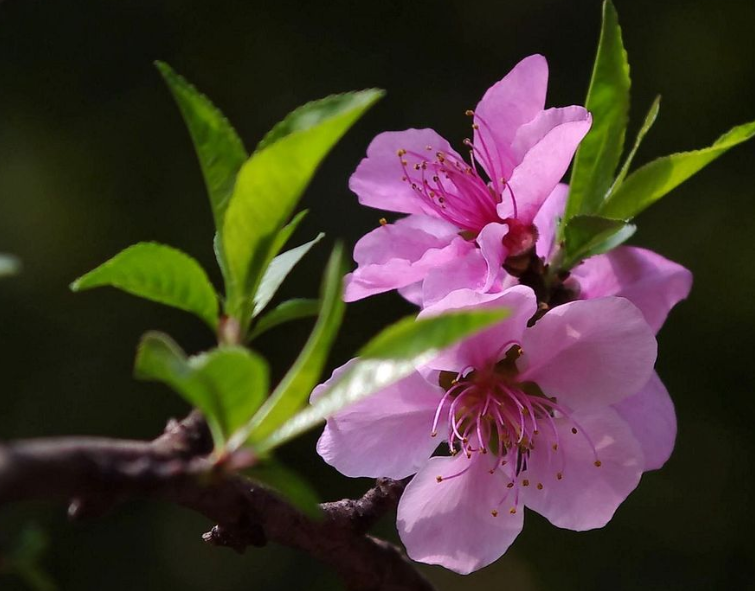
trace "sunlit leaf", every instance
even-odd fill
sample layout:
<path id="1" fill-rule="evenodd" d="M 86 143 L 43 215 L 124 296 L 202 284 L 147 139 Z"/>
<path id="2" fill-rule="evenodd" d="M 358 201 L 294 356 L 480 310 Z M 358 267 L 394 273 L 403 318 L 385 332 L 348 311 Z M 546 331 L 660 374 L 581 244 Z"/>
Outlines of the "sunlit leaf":
<path id="1" fill-rule="evenodd" d="M 216 108 L 206 96 L 202 94 L 184 78 L 176 73 L 168 64 L 158 61 L 156 65 L 166 82 L 178 105 L 191 136 L 199 161 L 206 184 L 217 229 L 222 230 L 224 215 L 235 183 L 236 175 L 248 156 L 242 142 L 233 128 L 221 111 Z"/>
<path id="2" fill-rule="evenodd" d="M 755 135 L 755 121 L 735 127 L 722 136 L 710 147 L 694 151 L 678 153 L 663 157 L 643 166 L 630 174 L 622 184 L 606 201 L 600 211 L 601 216 L 617 219 L 631 219 L 727 151 Z"/>
<path id="3" fill-rule="evenodd" d="M 284 323 L 300 319 L 317 316 L 320 309 L 320 302 L 316 299 L 291 299 L 283 302 L 267 313 L 259 318 L 248 337 L 251 341 L 266 332 Z"/>
<path id="4" fill-rule="evenodd" d="M 310 393 L 319 380 L 321 374 L 344 314 L 345 305 L 342 299 L 342 279 L 345 272 L 345 267 L 342 246 L 336 245 L 326 268 L 321 289 L 321 305 L 319 317 L 309 338 L 297 359 L 245 430 L 232 440 L 231 447 L 243 445 L 247 439 L 258 441 L 268 436 L 298 411 L 307 401 Z"/>
<path id="5" fill-rule="evenodd" d="M 603 22 L 597 54 L 585 106 L 593 118 L 591 130 L 581 143 L 575 157 L 566 212 L 565 220 L 580 214 L 592 214 L 597 212 L 612 183 L 622 153 L 629 112 L 629 97 L 630 85 L 629 66 L 616 11 L 611 1 L 606 0 L 603 5 Z"/>
<path id="6" fill-rule="evenodd" d="M 190 358 L 166 335 L 159 333 L 148 333 L 143 338 L 138 350 L 135 366 L 135 372 L 138 378 L 159 381 L 167 384 L 194 406 L 200 409 L 206 417 L 217 447 L 222 447 L 227 439 L 240 427 L 247 422 L 262 403 L 268 391 L 269 371 L 266 362 L 258 355 L 247 349 L 239 347 L 224 347 Z"/>
<path id="7" fill-rule="evenodd" d="M 269 259 L 269 251 L 277 234 L 291 215 L 319 165 L 334 145 L 342 136 L 383 93 L 375 89 L 328 98 L 308 105 L 306 117 L 293 116 L 295 123 L 281 124 L 271 132 L 271 137 L 241 168 L 225 218 L 223 234 L 223 242 L 228 274 L 232 277 L 226 311 L 240 321 L 244 328 L 248 325 L 254 304 L 252 299 Z"/>
<path id="8" fill-rule="evenodd" d="M 609 192 L 611 194 L 622 184 L 628 173 L 633 160 L 644 138 L 654 123 L 659 113 L 661 96 L 657 96 L 650 108 L 636 138 L 632 149 L 626 159 Z"/>
<path id="9" fill-rule="evenodd" d="M 632 224 L 619 220 L 608 219 L 595 216 L 576 216 L 567 223 L 565 230 L 566 255 L 562 268 L 567 270 L 586 258 L 607 252 L 625 241 L 635 233 L 637 227 Z"/>
<path id="10" fill-rule="evenodd" d="M 508 314 L 507 310 L 480 310 L 461 312 L 417 320 L 408 318 L 386 328 L 363 348 L 357 361 L 324 391 L 312 405 L 298 413 L 268 437 L 252 446 L 259 453 L 266 453 L 319 424 L 347 405 L 352 404 L 390 385 L 414 372 L 418 366 L 428 362 L 443 349 L 467 337 L 504 319 Z"/>
<path id="11" fill-rule="evenodd" d="M 217 295 L 205 272 L 196 260 L 175 248 L 155 243 L 139 243 L 124 250 L 108 261 L 70 284 L 73 291 L 80 291 L 102 286 L 112 286 L 137 296 L 184 310 L 199 316 L 213 329 L 217 326 L 218 306 Z"/>
<path id="12" fill-rule="evenodd" d="M 292 270 L 311 249 L 315 245 L 325 236 L 321 232 L 316 238 L 306 243 L 285 252 L 275 257 L 268 266 L 262 278 L 258 289 L 254 298 L 254 306 L 253 317 L 255 317 L 263 311 L 275 294 L 285 279 Z"/>
<path id="13" fill-rule="evenodd" d="M 220 422 L 224 433 L 229 437 L 248 421 L 259 408 L 268 394 L 269 382 L 269 369 L 264 359 L 257 354 L 243 347 L 224 347 L 190 358 L 189 363 L 194 372 L 195 379 L 200 382 L 219 399 L 221 410 Z"/>
<path id="14" fill-rule="evenodd" d="M 382 91 L 376 90 L 367 90 L 362 92 L 355 92 L 332 95 L 325 98 L 307 103 L 297 108 L 291 112 L 268 132 L 259 143 L 256 150 L 263 150 L 292 133 L 306 131 L 320 124 L 351 110 L 357 105 L 364 101 L 373 102 L 382 96 Z"/>
<path id="15" fill-rule="evenodd" d="M 323 515 L 319 503 L 319 497 L 310 484 L 301 475 L 275 460 L 267 459 L 246 470 L 245 474 L 254 480 L 272 489 L 291 504 L 312 519 L 321 519 Z"/>

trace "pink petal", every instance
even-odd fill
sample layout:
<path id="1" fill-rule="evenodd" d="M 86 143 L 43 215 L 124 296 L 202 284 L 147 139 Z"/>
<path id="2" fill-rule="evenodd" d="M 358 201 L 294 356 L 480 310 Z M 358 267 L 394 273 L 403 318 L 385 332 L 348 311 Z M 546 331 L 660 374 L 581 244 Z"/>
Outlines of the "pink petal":
<path id="1" fill-rule="evenodd" d="M 483 291 L 489 291 L 502 277 L 502 268 L 508 254 L 507 250 L 502 243 L 503 238 L 509 231 L 508 224 L 490 223 L 485 226 L 479 234 L 476 241 L 480 248 L 481 253 L 487 264 L 487 270 L 485 283 L 483 287 Z"/>
<path id="2" fill-rule="evenodd" d="M 409 285 L 423 279 L 430 270 L 449 261 L 462 257 L 475 246 L 458 236 L 458 228 L 443 220 L 423 215 L 413 215 L 375 229 L 357 242 L 354 252 L 354 258 L 359 266 L 353 273 L 346 276 L 344 300 L 354 301 L 368 296 Z"/>
<path id="3" fill-rule="evenodd" d="M 539 112 L 535 118 L 521 126 L 517 131 L 511 147 L 517 162 L 522 162 L 526 154 L 547 136 L 555 128 L 565 123 L 590 121 L 590 115 L 584 107 L 578 106 L 569 106 L 558 108 L 550 108 Z"/>
<path id="4" fill-rule="evenodd" d="M 563 217 L 569 188 L 567 184 L 559 183 L 543 204 L 534 219 L 534 223 L 538 231 L 538 240 L 536 246 L 536 252 L 538 256 L 548 260 L 554 250 L 557 228 L 559 219 Z"/>
<path id="5" fill-rule="evenodd" d="M 578 280 L 581 288 L 580 297 L 584 299 L 613 295 L 621 296 L 627 298 L 639 308 L 652 328 L 656 332 L 660 329 L 671 309 L 680 301 L 688 296 L 692 283 L 692 275 L 689 270 L 651 251 L 635 247 L 620 247 L 608 253 L 590 258 L 574 269 L 572 276 Z"/>
<path id="6" fill-rule="evenodd" d="M 599 408 L 616 402 L 637 392 L 650 378 L 656 357 L 657 345 L 652 331 L 637 308 L 624 298 L 611 297 L 592 300 L 572 302 L 553 308 L 531 328 L 526 331 L 522 340 L 523 355 L 517 362 L 521 381 L 535 381 L 549 397 L 557 397 L 559 402 L 574 410 Z"/>
<path id="7" fill-rule="evenodd" d="M 384 132 L 375 137 L 367 149 L 367 157 L 363 159 L 349 180 L 349 187 L 358 197 L 360 203 L 375 208 L 403 213 L 423 213 L 436 216 L 436 210 L 414 191 L 409 182 L 402 180 L 405 175 L 398 152 L 400 150 L 408 150 L 403 157 L 409 169 L 423 160 L 416 154 L 428 155 L 428 159 L 432 159 L 438 150 L 460 158 L 447 141 L 431 129 L 410 129 L 400 132 Z M 432 150 L 427 150 L 428 145 Z"/>
<path id="8" fill-rule="evenodd" d="M 526 153 L 509 178 L 509 191 L 504 191 L 503 199 L 497 208 L 501 219 L 515 216 L 522 223 L 531 223 L 544 202 L 558 184 L 567 170 L 578 145 L 591 127 L 590 114 L 583 110 L 584 118 L 573 121 L 566 121 L 555 126 Z M 511 192 L 516 203 L 516 211 L 512 200 Z"/>
<path id="9" fill-rule="evenodd" d="M 626 422 L 610 406 L 599 410 L 578 412 L 573 415 L 582 432 L 572 434 L 573 423 L 565 418 L 556 419 L 559 442 L 558 452 L 552 452 L 552 436 L 545 435 L 541 446 L 536 438 L 525 472 L 520 473 L 520 481 L 525 478 L 529 480 L 530 486 L 520 488 L 524 504 L 545 517 L 557 527 L 580 531 L 602 527 L 611 519 L 618 507 L 635 488 L 639 482 L 643 469 L 643 456 L 640 446 Z M 584 434 L 588 434 L 594 447 L 590 444 Z M 601 466 L 595 466 L 597 456 Z M 544 486 L 539 490 L 538 483 Z"/>
<path id="10" fill-rule="evenodd" d="M 649 381 L 638 393 L 619 402 L 613 407 L 629 425 L 634 435 L 641 445 L 645 459 L 645 470 L 655 470 L 661 468 L 669 458 L 674 448 L 677 430 L 676 416 L 673 403 L 665 387 L 657 374 L 654 371 Z"/>
<path id="11" fill-rule="evenodd" d="M 490 475 L 490 457 L 476 455 L 470 460 L 463 453 L 453 457 L 434 457 L 417 474 L 404 491 L 398 506 L 398 530 L 409 556 L 416 561 L 441 565 L 460 574 L 467 574 L 488 565 L 504 554 L 521 530 L 523 523 L 523 509 L 512 514 L 507 510 L 498 512 L 501 498 L 507 481 L 500 469 Z M 455 478 L 448 478 L 463 471 L 468 470 Z M 438 476 L 445 478 L 440 482 L 436 481 Z"/>
<path id="12" fill-rule="evenodd" d="M 507 308 L 510 313 L 508 317 L 496 325 L 446 350 L 433 360 L 429 365 L 436 369 L 459 372 L 469 368 L 484 368 L 500 360 L 512 345 L 520 343 L 528 321 L 536 312 L 537 305 L 534 293 L 529 287 L 519 285 L 508 289 L 504 292 L 495 294 L 484 294 L 466 289 L 454 291 L 438 302 L 420 312 L 419 317 L 428 317 L 452 310 L 495 308 Z"/>
<path id="13" fill-rule="evenodd" d="M 391 386 L 347 407 L 329 419 L 317 445 L 317 451 L 324 460 L 343 474 L 350 477 L 385 477 L 400 479 L 411 475 L 424 465 L 440 441 L 431 436 L 435 412 L 444 394 L 441 388 L 426 381 L 419 373 L 415 373 Z M 312 395 L 313 400 L 326 389 L 330 382 L 348 368 L 352 361 L 336 370 L 329 381 L 319 386 Z"/>
<path id="14" fill-rule="evenodd" d="M 421 280 L 398 289 L 399 294 L 405 299 L 411 303 L 416 305 L 422 308 L 423 302 L 423 287 L 424 281 Z M 451 265 L 456 267 L 456 263 L 454 260 Z M 427 274 L 433 273 L 434 269 Z"/>
<path id="15" fill-rule="evenodd" d="M 487 149 L 490 158 L 479 158 L 490 178 L 509 178 L 514 168 L 518 163 L 511 151 L 511 145 L 520 126 L 532 120 L 544 108 L 548 77 L 548 67 L 545 58 L 540 55 L 532 55 L 522 60 L 500 81 L 489 88 L 476 108 L 476 123 L 478 127 L 474 133 L 474 145 L 481 150 Z"/>
<path id="16" fill-rule="evenodd" d="M 422 285 L 422 293 L 419 305 L 427 307 L 439 301 L 452 292 L 461 289 L 469 289 L 475 291 L 483 292 L 488 274 L 488 266 L 479 249 L 473 249 L 468 252 L 464 258 L 455 260 L 433 269 L 428 273 Z"/>

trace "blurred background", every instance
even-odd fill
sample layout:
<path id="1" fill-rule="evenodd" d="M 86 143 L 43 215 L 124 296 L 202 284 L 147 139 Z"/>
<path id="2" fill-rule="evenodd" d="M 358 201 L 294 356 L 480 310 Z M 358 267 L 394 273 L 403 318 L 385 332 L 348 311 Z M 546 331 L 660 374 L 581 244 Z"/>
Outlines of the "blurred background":
<path id="1" fill-rule="evenodd" d="M 24 263 L 22 275 L 0 282 L 0 439 L 75 434 L 151 439 L 167 421 L 188 411 L 180 399 L 162 386 L 134 381 L 131 372 L 136 342 L 147 329 L 166 330 L 191 353 L 210 347 L 214 340 L 199 320 L 109 289 L 72 295 L 68 283 L 135 241 L 155 240 L 181 248 L 202 262 L 218 280 L 212 252 L 212 222 L 198 166 L 184 125 L 152 62 L 164 59 L 197 85 L 226 113 L 250 147 L 294 106 L 334 92 L 376 86 L 387 89 L 388 96 L 356 126 L 325 163 L 302 203 L 312 211 L 291 244 L 303 243 L 322 230 L 328 237 L 293 274 L 278 297 L 314 296 L 330 244 L 339 238 L 351 245 L 384 214 L 359 207 L 346 181 L 378 131 L 430 126 L 457 143 L 468 134 L 467 110 L 523 56 L 541 51 L 550 62 L 549 107 L 583 103 L 599 32 L 600 0 L 355 1 L 143 0 L 6 0 L 0 4 L 0 252 L 16 253 Z M 673 312 L 660 335 L 659 371 L 675 400 L 680 427 L 676 451 L 663 471 L 648 474 L 605 529 L 584 533 L 559 530 L 531 511 L 520 539 L 499 562 L 466 579 L 433 567 L 422 569 L 443 590 L 755 589 L 752 542 L 755 508 L 755 407 L 752 370 L 755 272 L 751 247 L 755 228 L 755 142 L 729 153 L 639 218 L 639 230 L 633 240 L 691 268 L 696 278 L 692 296 Z M 204 546 L 199 535 L 213 524 L 177 507 L 133 501 L 101 519 L 70 525 L 63 506 L 29 503 L 0 509 L 0 544 L 7 544 L 31 521 L 45 529 L 52 543 L 43 564 L 63 590 L 338 590 L 334 574 L 305 555 L 278 546 L 249 550 L 244 556 Z M 663 94 L 662 113 L 635 161 L 706 145 L 732 126 L 755 118 L 755 2 L 708 0 L 616 0 L 633 71 L 632 137 L 656 93 Z M 330 367 L 340 364 L 383 325 L 412 309 L 391 293 L 351 305 Z M 316 432 L 285 449 L 282 456 L 309 478 L 325 501 L 362 493 L 371 482 L 342 478 L 315 455 Z M 281 376 L 312 325 L 306 321 L 263 337 L 258 346 Z M 15 579 L 0 578 L 3 591 L 25 588 Z M 379 533 L 395 538 L 393 518 L 386 518 Z"/>

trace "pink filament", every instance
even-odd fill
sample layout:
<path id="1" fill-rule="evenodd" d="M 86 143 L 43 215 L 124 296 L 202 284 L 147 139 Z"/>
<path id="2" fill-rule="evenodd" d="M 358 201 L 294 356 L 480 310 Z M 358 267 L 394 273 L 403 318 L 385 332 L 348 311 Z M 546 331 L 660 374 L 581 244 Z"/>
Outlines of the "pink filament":
<path id="1" fill-rule="evenodd" d="M 548 457 L 558 456 L 559 474 L 560 479 L 566 462 L 564 451 L 555 418 L 564 418 L 572 427 L 573 432 L 582 436 L 592 450 L 596 465 L 600 466 L 597 449 L 589 435 L 573 417 L 568 409 L 551 398 L 525 392 L 510 376 L 497 373 L 495 369 L 479 372 L 468 369 L 458 374 L 453 384 L 439 402 L 433 422 L 433 435 L 444 415 L 448 424 L 448 445 L 452 453 L 462 452 L 471 458 L 474 453 L 490 453 L 497 459 L 491 473 L 508 465 L 515 466 L 511 482 L 517 485 L 519 472 L 525 472 L 529 455 L 535 448 L 535 440 L 547 444 Z M 518 503 L 518 493 L 516 493 L 515 508 Z M 490 439 L 495 434 L 497 443 Z M 507 492 L 501 503 L 509 496 Z M 546 429 L 545 433 L 541 433 L 540 428 Z"/>
<path id="2" fill-rule="evenodd" d="M 496 205 L 502 201 L 504 191 L 508 188 L 512 202 L 514 218 L 518 217 L 517 204 L 513 191 L 496 167 L 496 162 L 503 162 L 495 144 L 496 158 L 492 155 L 482 133 L 478 134 L 479 148 L 470 139 L 464 142 L 470 149 L 470 164 L 454 154 L 436 151 L 433 159 L 427 159 L 428 155 L 409 150 L 399 150 L 398 154 L 403 172 L 403 178 L 421 198 L 437 212 L 440 217 L 467 231 L 478 232 L 488 223 L 501 221 L 497 213 Z M 476 161 L 480 162 L 490 176 L 490 183 L 486 182 L 478 171 Z M 475 114 L 475 127 L 482 125 L 491 134 L 490 127 L 485 120 Z M 433 148 L 428 146 L 427 150 L 433 154 Z M 411 157 L 414 162 L 410 163 L 406 156 Z"/>

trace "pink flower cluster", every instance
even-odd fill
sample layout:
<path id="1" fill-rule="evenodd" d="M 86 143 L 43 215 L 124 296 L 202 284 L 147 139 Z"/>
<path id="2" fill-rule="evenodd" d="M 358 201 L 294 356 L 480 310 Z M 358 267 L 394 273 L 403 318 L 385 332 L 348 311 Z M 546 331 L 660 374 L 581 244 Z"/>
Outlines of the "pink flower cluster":
<path id="1" fill-rule="evenodd" d="M 408 215 L 369 233 L 358 242 L 353 255 L 359 267 L 345 279 L 347 301 L 394 289 L 421 307 L 420 317 L 458 309 L 503 307 L 511 311 L 508 319 L 452 348 L 407 378 L 331 417 L 317 446 L 323 459 L 348 477 L 411 477 L 398 507 L 398 529 L 410 557 L 467 574 L 493 562 L 505 552 L 523 527 L 524 506 L 541 514 L 557 526 L 580 531 L 604 526 L 638 483 L 643 472 L 662 467 L 672 451 L 676 433 L 675 408 L 654 369 L 657 333 L 672 307 L 688 295 L 692 280 L 690 271 L 647 250 L 625 246 L 587 260 L 565 275 L 543 279 L 557 249 L 556 230 L 569 190 L 560 182 L 579 144 L 591 126 L 590 114 L 579 106 L 544 109 L 548 73 L 545 59 L 535 54 L 519 63 L 506 77 L 489 89 L 472 113 L 474 139 L 465 141 L 470 156 L 466 161 L 441 136 L 427 129 L 383 133 L 375 138 L 349 184 L 362 204 Z M 313 392 L 314 398 L 328 386 L 328 381 Z"/>

